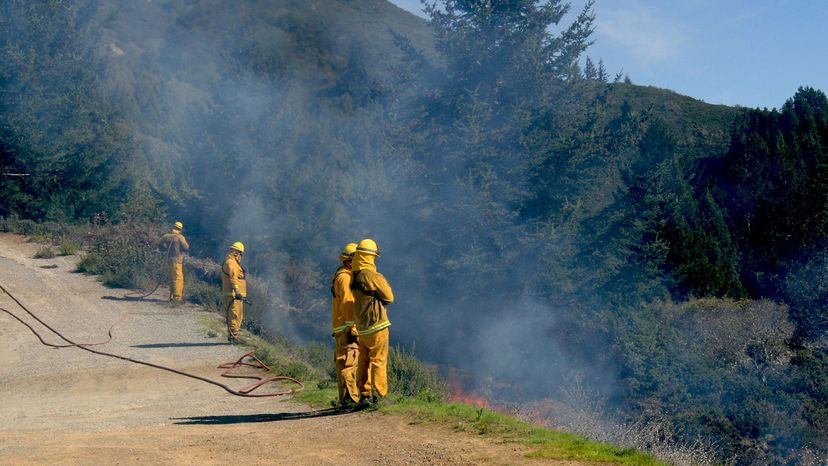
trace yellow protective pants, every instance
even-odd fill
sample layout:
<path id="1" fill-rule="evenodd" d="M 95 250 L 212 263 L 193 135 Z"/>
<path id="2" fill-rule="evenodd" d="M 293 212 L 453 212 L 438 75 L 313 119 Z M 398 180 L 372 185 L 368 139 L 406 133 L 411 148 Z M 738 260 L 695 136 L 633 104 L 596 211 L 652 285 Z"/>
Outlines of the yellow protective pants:
<path id="1" fill-rule="evenodd" d="M 238 335 L 243 319 L 243 300 L 236 300 L 229 296 L 224 297 L 225 304 L 226 317 L 229 336 L 234 338 Z"/>
<path id="2" fill-rule="evenodd" d="M 169 275 L 170 301 L 183 301 L 183 295 L 184 280 L 183 271 L 183 257 L 175 258 L 167 262 L 167 266 Z"/>
<path id="3" fill-rule="evenodd" d="M 377 332 L 359 336 L 359 349 L 357 373 L 357 385 L 363 398 L 374 396 L 385 397 L 388 391 L 387 374 L 387 366 L 389 342 L 389 329 L 386 328 Z"/>
<path id="4" fill-rule="evenodd" d="M 338 395 L 338 399 L 341 404 L 348 397 L 355 402 L 359 401 L 360 395 L 357 387 L 356 376 L 358 353 L 358 344 L 355 337 L 350 334 L 348 329 L 335 335 L 335 364 L 337 377 Z"/>

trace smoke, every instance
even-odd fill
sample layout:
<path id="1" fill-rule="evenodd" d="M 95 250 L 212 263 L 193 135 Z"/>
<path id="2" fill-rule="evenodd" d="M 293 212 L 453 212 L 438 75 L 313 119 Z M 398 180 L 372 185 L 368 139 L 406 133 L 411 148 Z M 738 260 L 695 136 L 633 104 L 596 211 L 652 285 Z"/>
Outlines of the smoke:
<path id="1" fill-rule="evenodd" d="M 550 197 L 563 206 L 554 226 L 528 221 L 514 204 L 530 173 L 529 145 L 493 146 L 493 133 L 502 143 L 524 135 L 504 134 L 497 118 L 510 113 L 482 105 L 445 130 L 441 125 L 452 118 L 422 104 L 435 96 L 417 94 L 428 87 L 396 76 L 401 53 L 382 16 L 367 16 L 362 2 L 226 2 L 205 0 L 197 2 L 101 2 L 88 46 L 98 52 L 100 89 L 117 112 L 114 121 L 127 127 L 135 164 L 147 169 L 132 175 L 166 200 L 171 215 L 184 221 L 195 254 L 222 259 L 232 241 L 245 242 L 244 264 L 259 286 L 252 310 L 269 332 L 302 341 L 329 339 L 329 282 L 343 244 L 373 237 L 383 252 L 376 264 L 395 290 L 396 302 L 389 308 L 392 344 L 416 348 L 419 357 L 460 370 L 466 386 L 498 400 L 563 399 L 586 411 L 597 397 L 609 401 L 606 410 L 592 416 L 613 415 L 623 375 L 610 354 L 629 350 L 606 336 L 617 330 L 600 297 L 579 292 L 572 283 L 598 280 L 621 267 L 610 257 L 586 257 L 584 262 L 606 260 L 607 267 L 591 275 L 580 270 L 558 273 L 577 259 L 579 234 L 595 234 L 579 223 L 586 216 L 599 213 L 613 201 L 614 189 L 588 176 L 570 182 L 581 190 L 570 199 L 554 189 L 577 167 L 589 174 L 617 173 L 620 158 L 601 161 L 611 143 L 586 147 L 590 153 L 549 170 Z M 682 352 L 674 334 L 666 331 L 643 340 L 652 346 L 634 353 L 642 367 L 650 349 L 668 361 Z M 632 334 L 639 322 L 669 315 L 640 309 L 628 325 Z M 590 397 L 571 397 L 572 388 L 590 386 Z M 631 286 L 615 293 L 636 296 Z M 679 374 L 673 383 L 682 386 L 687 375 Z M 543 153 L 567 150 L 554 146 Z M 621 150 L 636 151 L 615 141 Z"/>

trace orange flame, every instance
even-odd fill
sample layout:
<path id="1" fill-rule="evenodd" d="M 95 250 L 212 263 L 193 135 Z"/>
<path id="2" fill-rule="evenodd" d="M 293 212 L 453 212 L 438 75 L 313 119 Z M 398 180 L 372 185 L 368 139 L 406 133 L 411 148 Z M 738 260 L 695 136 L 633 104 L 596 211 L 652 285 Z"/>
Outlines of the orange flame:
<path id="1" fill-rule="evenodd" d="M 480 408 L 491 408 L 490 402 L 484 397 L 472 392 L 465 392 L 460 381 L 460 375 L 458 370 L 451 367 L 448 371 L 447 381 L 450 392 L 448 401 L 465 403 Z"/>

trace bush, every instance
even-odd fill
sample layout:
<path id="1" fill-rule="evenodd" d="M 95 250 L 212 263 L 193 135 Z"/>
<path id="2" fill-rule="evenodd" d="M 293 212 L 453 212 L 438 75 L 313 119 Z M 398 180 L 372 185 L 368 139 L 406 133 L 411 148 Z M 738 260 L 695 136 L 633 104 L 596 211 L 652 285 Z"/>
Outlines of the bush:
<path id="1" fill-rule="evenodd" d="M 55 253 L 50 246 L 43 246 L 35 253 L 34 258 L 39 259 L 50 259 L 55 257 Z"/>
<path id="2" fill-rule="evenodd" d="M 301 347 L 299 351 L 302 359 L 312 366 L 322 371 L 332 379 L 336 379 L 336 373 L 334 359 L 334 349 L 332 344 L 326 344 L 317 341 L 313 341 Z"/>
<path id="3" fill-rule="evenodd" d="M 59 247 L 59 255 L 64 256 L 75 255 L 80 248 L 80 245 L 72 241 L 64 241 Z"/>
<path id="4" fill-rule="evenodd" d="M 289 356 L 285 349 L 273 345 L 263 344 L 257 347 L 255 354 L 262 361 L 269 366 L 273 374 L 288 376 L 304 382 L 315 380 L 319 378 L 312 367 L 303 361 L 298 360 Z"/>
<path id="5" fill-rule="evenodd" d="M 389 356 L 388 379 L 390 393 L 405 397 L 413 397 L 427 401 L 445 400 L 447 391 L 446 385 L 439 377 L 436 370 L 425 365 L 414 355 L 413 349 L 409 352 L 399 347 L 389 347 Z"/>
<path id="6" fill-rule="evenodd" d="M 195 304 L 201 305 L 207 309 L 223 312 L 223 302 L 220 284 L 206 282 L 191 274 L 186 268 L 186 262 L 185 260 L 184 299 Z"/>
<path id="7" fill-rule="evenodd" d="M 101 263 L 100 256 L 95 253 L 89 253 L 82 257 L 77 266 L 76 271 L 92 275 L 100 273 L 101 269 Z"/>
<path id="8" fill-rule="evenodd" d="M 163 256 L 156 246 L 161 234 L 161 229 L 145 225 L 113 225 L 100 228 L 94 236 L 87 255 L 79 263 L 78 270 L 82 272 L 102 275 L 102 280 L 107 286 L 148 289 L 166 281 L 163 264 Z"/>
<path id="9" fill-rule="evenodd" d="M 35 234 L 33 235 L 32 235 L 27 238 L 28 242 L 32 243 L 43 244 L 48 244 L 52 241 L 50 239 L 47 235 L 41 234 Z"/>

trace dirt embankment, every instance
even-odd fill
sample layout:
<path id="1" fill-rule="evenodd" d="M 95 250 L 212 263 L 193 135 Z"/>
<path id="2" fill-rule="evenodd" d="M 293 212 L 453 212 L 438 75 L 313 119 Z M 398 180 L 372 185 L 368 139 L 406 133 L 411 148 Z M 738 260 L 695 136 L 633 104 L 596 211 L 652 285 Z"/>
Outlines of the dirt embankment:
<path id="1" fill-rule="evenodd" d="M 484 437 L 455 432 L 446 427 L 413 425 L 403 417 L 371 413 L 337 414 L 316 411 L 289 398 L 238 398 L 217 387 L 162 371 L 96 355 L 74 348 L 54 349 L 41 345 L 32 333 L 6 313 L 0 315 L 0 464 L 347 464 L 538 464 L 544 461 L 526 459 L 524 447 L 497 443 Z M 124 290 L 107 289 L 93 278 L 73 272 L 78 258 L 32 259 L 37 246 L 16 235 L 0 234 L 0 283 L 48 323 L 78 342 L 101 341 L 112 323 L 126 315 L 115 328 L 113 341 L 99 349 L 219 379 L 217 364 L 236 360 L 244 350 L 226 344 L 218 337 L 207 337 L 204 320 L 219 318 L 190 305 L 174 308 L 165 304 L 165 287 L 142 302 L 122 299 Z M 36 326 L 51 343 L 63 343 L 19 309 L 7 295 L 1 295 L 0 305 Z M 243 379 L 227 383 L 239 388 L 247 384 Z"/>

